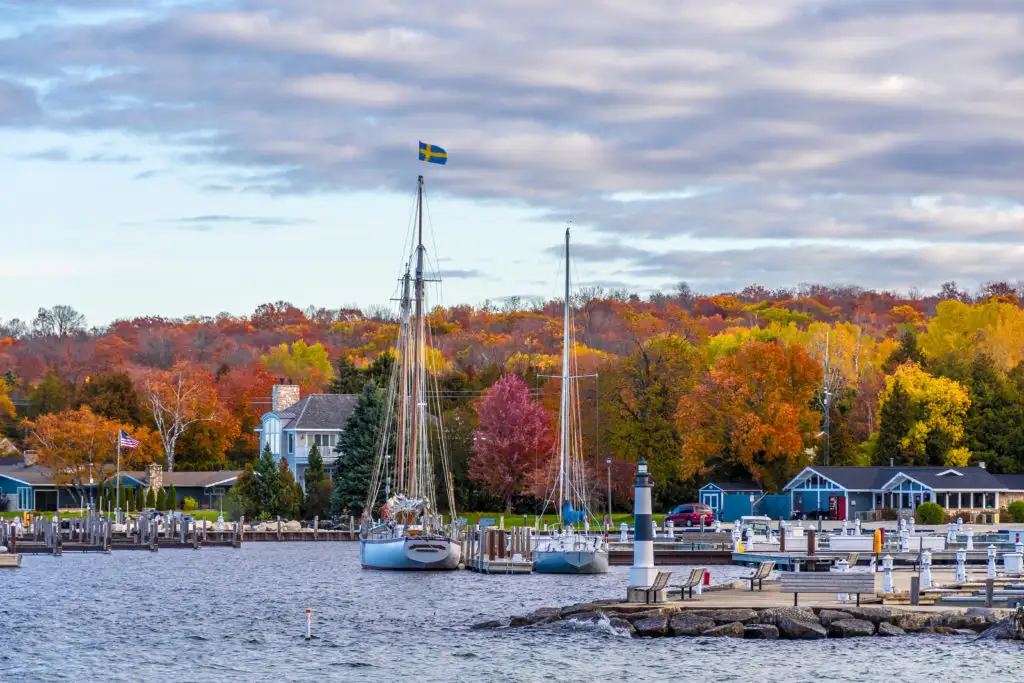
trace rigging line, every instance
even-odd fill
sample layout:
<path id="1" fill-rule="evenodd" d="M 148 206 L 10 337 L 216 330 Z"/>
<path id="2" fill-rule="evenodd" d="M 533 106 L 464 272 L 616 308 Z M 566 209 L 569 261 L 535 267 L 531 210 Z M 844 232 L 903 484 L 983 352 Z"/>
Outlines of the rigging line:
<path id="1" fill-rule="evenodd" d="M 443 292 L 440 274 L 440 264 L 439 260 L 440 255 L 437 246 L 435 233 L 433 229 L 432 221 L 429 206 L 429 200 L 425 191 L 423 197 L 423 205 L 427 215 L 427 222 L 432 245 L 434 250 L 435 260 L 435 271 L 437 279 L 436 285 L 439 303 L 443 301 Z"/>

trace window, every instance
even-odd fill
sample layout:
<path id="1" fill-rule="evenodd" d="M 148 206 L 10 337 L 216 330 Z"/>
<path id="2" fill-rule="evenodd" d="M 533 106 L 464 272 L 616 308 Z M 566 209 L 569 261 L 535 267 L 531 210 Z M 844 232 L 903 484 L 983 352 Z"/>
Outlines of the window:
<path id="1" fill-rule="evenodd" d="M 31 487 L 18 487 L 17 491 L 18 499 L 18 506 L 20 510 L 34 510 L 33 491 Z"/>
<path id="2" fill-rule="evenodd" d="M 295 450 L 295 436 L 294 432 L 289 432 L 287 435 L 288 450 L 288 454 L 290 455 L 294 454 Z"/>
<path id="3" fill-rule="evenodd" d="M 332 451 L 337 443 L 337 434 L 315 434 L 313 437 L 314 442 L 319 448 L 322 453 Z"/>
<path id="4" fill-rule="evenodd" d="M 275 417 L 270 417 L 264 423 L 264 447 L 269 446 L 272 454 L 276 455 L 280 455 L 281 451 L 281 427 L 280 420 Z"/>

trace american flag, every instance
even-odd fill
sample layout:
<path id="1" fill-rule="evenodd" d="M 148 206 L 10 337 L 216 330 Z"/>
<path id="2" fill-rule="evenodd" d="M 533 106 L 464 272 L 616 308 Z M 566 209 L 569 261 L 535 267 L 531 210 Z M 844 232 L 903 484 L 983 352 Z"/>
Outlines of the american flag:
<path id="1" fill-rule="evenodd" d="M 120 430 L 119 437 L 119 446 L 126 448 L 133 449 L 139 447 L 140 441 L 128 435 L 124 430 Z"/>

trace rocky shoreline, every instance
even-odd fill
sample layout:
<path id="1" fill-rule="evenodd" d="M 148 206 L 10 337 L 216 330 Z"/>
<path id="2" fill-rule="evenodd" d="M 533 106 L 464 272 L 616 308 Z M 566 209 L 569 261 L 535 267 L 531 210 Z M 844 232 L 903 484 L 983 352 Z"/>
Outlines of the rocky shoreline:
<path id="1" fill-rule="evenodd" d="M 607 624 L 617 632 L 634 637 L 673 637 L 690 636 L 805 640 L 876 636 L 899 636 L 918 633 L 932 633 L 1012 640 L 1014 636 L 1013 620 L 1006 610 L 971 608 L 964 612 L 948 611 L 944 612 L 901 610 L 878 606 L 861 607 L 838 605 L 834 608 L 785 607 L 714 609 L 668 605 L 655 606 L 622 604 L 615 601 L 603 601 L 558 608 L 542 608 L 526 615 L 474 624 L 473 629 L 538 627 L 558 622 Z"/>

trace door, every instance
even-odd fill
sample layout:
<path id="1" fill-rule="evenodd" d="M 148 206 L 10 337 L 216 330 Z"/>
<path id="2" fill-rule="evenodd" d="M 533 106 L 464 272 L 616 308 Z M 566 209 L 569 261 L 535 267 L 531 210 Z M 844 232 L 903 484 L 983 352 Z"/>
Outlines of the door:
<path id="1" fill-rule="evenodd" d="M 841 521 L 846 520 L 847 517 L 846 512 L 846 496 L 838 496 L 836 499 L 836 507 L 834 519 Z"/>

